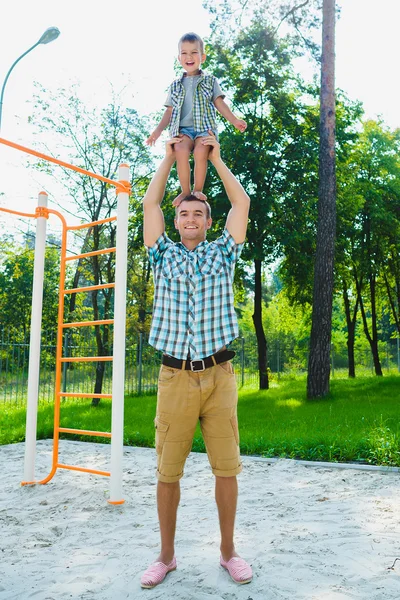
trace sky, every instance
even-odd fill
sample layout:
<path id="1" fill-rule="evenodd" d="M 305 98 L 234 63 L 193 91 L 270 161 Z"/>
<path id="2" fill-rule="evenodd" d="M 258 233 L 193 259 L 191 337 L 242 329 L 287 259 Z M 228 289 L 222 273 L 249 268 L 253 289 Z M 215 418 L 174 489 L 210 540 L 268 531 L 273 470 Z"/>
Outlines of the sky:
<path id="1" fill-rule="evenodd" d="M 153 0 L 146 2 L 120 0 L 116 5 L 102 0 L 70 0 L 67 4 L 50 0 L 23 0 L 9 4 L 0 22 L 0 86 L 14 60 L 37 41 L 47 27 L 56 26 L 62 31 L 58 39 L 47 45 L 40 45 L 18 63 L 10 76 L 5 90 L 1 136 L 29 147 L 38 136 L 33 125 L 28 123 L 35 80 L 51 91 L 79 81 L 84 99 L 88 104 L 102 106 L 108 102 L 111 83 L 117 91 L 128 84 L 123 100 L 144 115 L 162 109 L 165 97 L 165 89 L 174 77 L 174 59 L 177 53 L 177 41 L 184 32 L 195 31 L 205 38 L 209 33 L 210 17 L 200 0 Z M 336 84 L 352 99 L 362 100 L 368 118 L 382 117 L 390 128 L 400 127 L 398 60 L 398 24 L 400 20 L 400 2 L 396 0 L 340 0 L 341 14 L 336 31 Z M 27 158 L 14 150 L 0 146 L 0 205 L 34 212 L 37 195 L 44 185 L 40 174 L 25 168 Z M 304 62 L 301 67 L 306 78 L 312 72 Z M 50 203 L 59 190 L 48 189 Z M 54 151 L 62 158 L 67 159 L 61 148 Z M 10 222 L 0 221 L 0 227 L 11 227 Z M 160 153 L 162 143 L 160 139 L 154 153 Z"/>

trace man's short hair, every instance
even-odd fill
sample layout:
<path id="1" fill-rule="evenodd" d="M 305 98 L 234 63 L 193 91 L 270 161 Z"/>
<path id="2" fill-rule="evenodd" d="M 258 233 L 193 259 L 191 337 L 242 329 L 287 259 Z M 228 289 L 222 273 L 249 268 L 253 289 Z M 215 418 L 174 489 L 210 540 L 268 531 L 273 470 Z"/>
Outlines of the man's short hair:
<path id="1" fill-rule="evenodd" d="M 201 37 L 195 33 L 194 32 L 191 32 L 184 34 L 180 39 L 178 43 L 178 49 L 180 53 L 180 47 L 183 42 L 189 42 L 193 43 L 198 42 L 200 46 L 201 55 L 202 54 L 204 54 L 204 43 Z"/>
<path id="2" fill-rule="evenodd" d="M 206 209 L 206 218 L 209 219 L 211 218 L 211 208 L 210 204 L 206 201 L 205 200 L 201 200 L 192 194 L 188 195 L 188 197 L 187 195 L 175 209 L 175 213 L 176 217 L 178 217 L 179 211 L 179 206 L 180 208 L 182 202 L 186 202 L 196 201 L 201 202 L 205 205 Z"/>

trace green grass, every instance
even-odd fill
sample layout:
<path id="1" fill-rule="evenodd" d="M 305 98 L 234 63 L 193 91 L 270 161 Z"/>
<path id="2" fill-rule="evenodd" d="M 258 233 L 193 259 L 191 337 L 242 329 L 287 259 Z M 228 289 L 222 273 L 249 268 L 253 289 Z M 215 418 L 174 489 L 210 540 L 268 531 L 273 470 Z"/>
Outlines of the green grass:
<path id="1" fill-rule="evenodd" d="M 250 391 L 241 393 L 239 414 L 241 433 L 241 447 L 243 453 L 267 456 L 282 456 L 312 460 L 337 461 L 361 461 L 373 464 L 383 464 L 400 465 L 400 379 L 397 375 L 384 378 L 362 378 L 355 380 L 338 379 L 331 382 L 331 392 L 329 397 L 318 401 L 306 401 L 306 379 L 285 382 L 267 392 Z"/>
<path id="2" fill-rule="evenodd" d="M 332 379 L 330 396 L 320 401 L 306 401 L 306 377 L 291 379 L 281 378 L 280 383 L 272 382 L 271 390 L 263 391 L 248 387 L 240 391 L 238 408 L 242 454 L 299 458 L 309 460 L 364 462 L 383 465 L 400 465 L 400 376 L 390 375 L 382 378 Z M 153 422 L 156 404 L 156 396 L 126 396 L 124 442 L 128 445 L 152 447 L 154 442 L 154 429 Z M 61 425 L 72 428 L 110 431 L 111 407 L 110 401 L 102 400 L 98 407 L 92 407 L 87 400 L 67 400 L 62 403 Z M 0 444 L 24 441 L 25 423 L 25 409 L 5 403 L 0 408 Z M 53 410 L 51 405 L 39 404 L 38 439 L 52 437 Z M 204 444 L 198 427 L 193 444 L 193 451 L 205 451 Z M 93 442 L 93 437 L 65 435 L 66 439 L 80 439 Z"/>

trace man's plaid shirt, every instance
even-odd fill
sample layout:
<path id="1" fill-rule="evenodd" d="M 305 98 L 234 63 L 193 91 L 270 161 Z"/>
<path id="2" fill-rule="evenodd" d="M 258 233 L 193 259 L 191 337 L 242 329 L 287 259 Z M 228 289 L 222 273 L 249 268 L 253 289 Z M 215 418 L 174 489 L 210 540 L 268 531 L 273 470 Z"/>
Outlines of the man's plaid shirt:
<path id="1" fill-rule="evenodd" d="M 201 76 L 198 81 L 193 96 L 193 121 L 195 131 L 201 132 L 210 130 L 217 131 L 216 118 L 216 110 L 213 101 L 214 80 L 217 79 L 212 75 L 206 75 L 201 70 Z M 181 107 L 182 107 L 185 95 L 185 90 L 182 81 L 185 74 L 181 77 L 173 82 L 170 87 L 171 101 L 173 107 L 169 127 L 171 137 L 177 136 L 179 132 Z"/>
<path id="2" fill-rule="evenodd" d="M 153 247 L 148 248 L 149 258 L 153 268 L 155 289 L 153 315 L 149 343 L 157 349 L 178 359 L 202 359 L 215 353 L 238 336 L 238 325 L 233 303 L 232 283 L 235 265 L 244 244 L 237 244 L 226 229 L 221 236 L 214 242 L 203 241 L 191 252 L 181 243 L 175 243 L 164 233 L 160 236 Z"/>

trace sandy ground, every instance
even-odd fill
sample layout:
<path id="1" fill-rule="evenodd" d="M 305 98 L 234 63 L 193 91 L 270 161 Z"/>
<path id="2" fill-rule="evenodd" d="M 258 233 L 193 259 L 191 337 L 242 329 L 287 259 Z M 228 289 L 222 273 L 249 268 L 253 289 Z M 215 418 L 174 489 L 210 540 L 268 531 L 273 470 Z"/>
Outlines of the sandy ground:
<path id="1" fill-rule="evenodd" d="M 168 575 L 163 584 L 152 590 L 141 590 L 140 574 L 157 555 L 159 539 L 155 500 L 155 455 L 152 449 L 126 448 L 124 454 L 124 505 L 117 507 L 107 504 L 109 482 L 108 478 L 62 470 L 45 486 L 20 487 L 23 470 L 24 444 L 0 446 L 1 479 L 0 494 L 0 600 L 62 600 L 67 599 L 92 600 L 154 599 L 195 600 L 390 600 L 400 600 L 400 474 L 305 466 L 285 459 L 272 463 L 244 457 L 244 471 L 239 477 L 240 492 L 236 538 L 237 550 L 253 565 L 254 577 L 252 584 L 237 586 L 219 565 L 218 523 L 213 493 L 213 478 L 205 455 L 192 453 L 187 461 L 179 513 L 176 549 L 178 569 Z M 109 446 L 61 441 L 60 462 L 108 469 Z M 38 442 L 36 476 L 47 476 L 51 460 L 51 441 Z"/>

